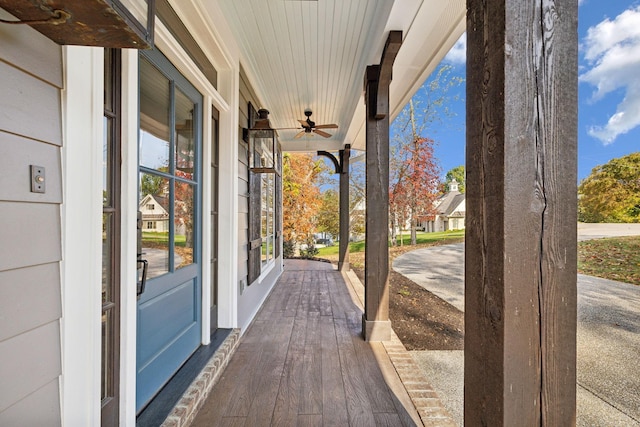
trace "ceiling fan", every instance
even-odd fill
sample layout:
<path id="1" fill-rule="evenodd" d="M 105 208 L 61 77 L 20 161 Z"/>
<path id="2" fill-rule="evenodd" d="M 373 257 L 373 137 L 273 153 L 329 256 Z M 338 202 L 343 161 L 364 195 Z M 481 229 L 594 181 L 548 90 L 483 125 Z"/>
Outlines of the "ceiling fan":
<path id="1" fill-rule="evenodd" d="M 319 135 L 325 138 L 331 137 L 332 135 L 320 129 L 336 129 L 339 127 L 335 124 L 328 124 L 316 125 L 316 123 L 310 119 L 312 112 L 311 110 L 305 110 L 304 114 L 307 117 L 306 120 L 298 120 L 302 126 L 302 130 L 293 138 L 297 139 L 300 138 L 306 134 L 310 135 L 314 133 Z M 291 128 L 294 129 L 300 129 L 298 128 Z"/>

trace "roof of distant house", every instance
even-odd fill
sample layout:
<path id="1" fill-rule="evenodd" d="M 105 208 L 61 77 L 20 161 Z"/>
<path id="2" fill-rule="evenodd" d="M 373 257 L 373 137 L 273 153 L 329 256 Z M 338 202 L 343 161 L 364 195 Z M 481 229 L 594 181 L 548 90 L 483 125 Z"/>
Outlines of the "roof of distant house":
<path id="1" fill-rule="evenodd" d="M 455 210 L 465 199 L 465 195 L 457 191 L 451 191 L 444 194 L 437 199 L 438 204 L 436 208 L 436 213 L 440 215 L 450 216 Z"/>
<path id="2" fill-rule="evenodd" d="M 140 202 L 140 206 L 142 206 L 148 204 L 153 200 L 166 211 L 168 211 L 169 205 L 169 200 L 167 197 L 163 197 L 158 195 L 149 194 L 146 196 Z"/>

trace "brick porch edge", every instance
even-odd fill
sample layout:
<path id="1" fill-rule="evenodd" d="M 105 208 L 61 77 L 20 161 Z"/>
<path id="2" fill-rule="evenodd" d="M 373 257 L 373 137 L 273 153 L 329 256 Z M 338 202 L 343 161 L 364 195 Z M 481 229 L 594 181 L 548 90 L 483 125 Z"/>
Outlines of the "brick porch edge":
<path id="1" fill-rule="evenodd" d="M 161 427 L 185 427 L 190 425 L 215 384 L 228 364 L 239 343 L 240 333 L 240 329 L 233 329 L 203 369 L 194 380 L 170 413 L 163 423 Z"/>

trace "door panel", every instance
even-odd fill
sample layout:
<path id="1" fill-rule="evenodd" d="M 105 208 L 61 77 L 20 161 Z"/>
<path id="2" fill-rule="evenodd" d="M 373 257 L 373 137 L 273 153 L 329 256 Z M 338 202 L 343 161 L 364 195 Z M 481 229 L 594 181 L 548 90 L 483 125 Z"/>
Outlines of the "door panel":
<path id="1" fill-rule="evenodd" d="M 197 313 L 194 306 L 197 290 L 196 281 L 193 279 L 172 288 L 170 292 L 163 293 L 139 305 L 139 333 L 144 335 L 145 345 L 138 348 L 138 357 L 139 369 L 144 369 L 152 360 L 169 342 L 176 340 L 192 327 L 197 325 Z"/>
<path id="2" fill-rule="evenodd" d="M 140 53 L 140 74 L 139 209 L 141 217 L 141 257 L 148 262 L 146 286 L 138 301 L 137 346 L 137 411 L 141 410 L 199 346 L 201 341 L 201 238 L 199 234 L 201 220 L 200 205 L 202 96 L 169 62 L 158 50 Z"/>

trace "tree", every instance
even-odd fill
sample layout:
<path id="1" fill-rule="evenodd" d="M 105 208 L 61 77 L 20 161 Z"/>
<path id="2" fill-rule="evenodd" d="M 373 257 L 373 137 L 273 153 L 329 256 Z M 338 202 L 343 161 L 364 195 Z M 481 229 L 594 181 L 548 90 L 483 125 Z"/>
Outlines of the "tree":
<path id="1" fill-rule="evenodd" d="M 465 192 L 465 169 L 464 165 L 460 165 L 448 171 L 445 178 L 444 188 L 444 192 L 449 192 L 449 183 L 455 179 L 458 184 L 458 190 L 461 194 Z"/>
<path id="2" fill-rule="evenodd" d="M 361 235 L 365 233 L 366 225 L 366 202 L 365 198 L 366 194 L 366 165 L 364 161 L 356 161 L 357 158 L 361 160 L 364 154 L 356 154 L 355 150 L 351 152 L 354 154 L 350 163 L 349 182 L 349 210 L 350 234 Z"/>
<path id="3" fill-rule="evenodd" d="M 339 204 L 339 193 L 332 189 L 327 189 L 321 196 L 321 205 L 318 214 L 318 231 L 327 233 L 333 236 L 338 236 L 340 231 Z"/>
<path id="4" fill-rule="evenodd" d="M 442 125 L 445 118 L 455 114 L 448 108 L 449 102 L 459 100 L 459 95 L 451 90 L 463 83 L 464 79 L 451 75 L 453 68 L 449 65 L 440 65 L 423 87 L 410 101 L 395 120 L 392 126 L 393 137 L 390 149 L 390 222 L 392 245 L 396 240 L 396 229 L 400 230 L 409 220 L 411 231 L 411 243 L 416 244 L 416 226 L 419 221 L 427 219 L 432 215 L 433 203 L 438 193 L 438 181 L 439 167 L 434 157 L 435 140 L 424 135 L 437 133 L 437 125 Z"/>
<path id="5" fill-rule="evenodd" d="M 283 158 L 283 233 L 284 241 L 296 244 L 309 244 L 312 240 L 313 234 L 316 228 L 318 211 L 321 203 L 319 188 L 317 184 L 318 177 L 322 170 L 321 160 L 314 161 L 311 154 L 298 154 L 284 153 Z"/>
<path id="6" fill-rule="evenodd" d="M 592 170 L 591 174 L 580 183 L 578 190 L 578 217 L 581 222 L 623 222 L 636 223 L 640 222 L 640 151 L 623 157 L 613 159 L 604 165 L 597 166 Z"/>
<path id="7" fill-rule="evenodd" d="M 194 205 L 194 195 L 195 187 L 188 183 L 176 180 L 174 190 L 174 222 L 177 229 L 184 228 L 186 248 L 193 248 L 193 237 Z M 180 170 L 176 170 L 176 176 L 187 179 L 193 179 L 193 174 L 184 172 Z M 192 253 L 192 249 L 188 252 Z"/>
<path id="8" fill-rule="evenodd" d="M 162 188 L 164 184 L 163 177 L 156 175 L 145 173 L 141 174 L 140 183 L 140 191 L 143 196 L 149 195 L 161 195 L 165 189 Z"/>
<path id="9" fill-rule="evenodd" d="M 437 191 L 439 167 L 434 157 L 434 140 L 420 136 L 415 115 L 415 103 L 411 100 L 405 109 L 410 127 L 410 134 L 402 133 L 396 135 L 395 144 L 390 162 L 390 192 L 389 196 L 390 214 L 390 225 L 393 245 L 396 240 L 395 229 L 401 229 L 409 220 L 412 246 L 417 243 L 416 227 L 418 222 L 427 218 L 433 214 L 433 203 L 437 195 Z"/>

